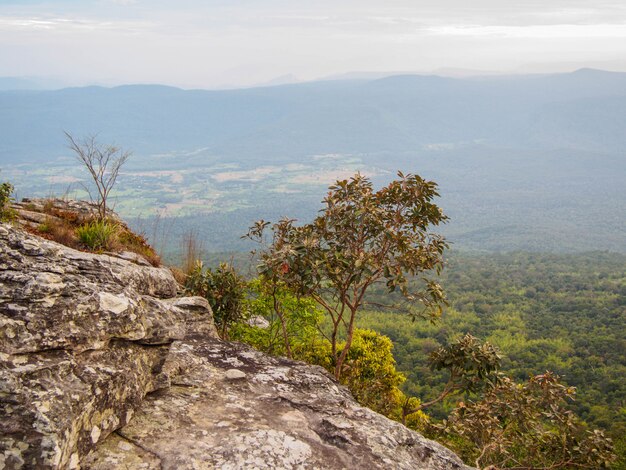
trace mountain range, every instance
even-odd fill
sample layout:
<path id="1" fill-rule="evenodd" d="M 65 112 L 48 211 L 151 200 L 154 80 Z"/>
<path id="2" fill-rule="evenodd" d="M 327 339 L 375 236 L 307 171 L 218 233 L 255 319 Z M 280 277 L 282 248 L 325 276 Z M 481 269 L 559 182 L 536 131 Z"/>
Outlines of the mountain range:
<path id="1" fill-rule="evenodd" d="M 232 90 L 187 90 L 155 85 L 0 91 L 0 165 L 46 164 L 68 154 L 63 130 L 78 136 L 97 133 L 100 139 L 135 151 L 134 167 L 179 169 L 202 164 L 235 164 L 241 169 L 306 162 L 319 155 L 347 155 L 357 158 L 364 168 L 375 168 L 380 182 L 398 169 L 423 174 L 441 183 L 444 208 L 457 219 L 446 229 L 460 245 L 474 248 L 608 249 L 626 251 L 626 106 L 626 73 L 584 69 L 564 74 L 454 78 L 418 75 L 400 75 L 381 78 L 331 80 Z M 318 203 L 324 193 L 319 191 L 309 199 Z M 511 237 L 524 242 L 507 243 Z"/>

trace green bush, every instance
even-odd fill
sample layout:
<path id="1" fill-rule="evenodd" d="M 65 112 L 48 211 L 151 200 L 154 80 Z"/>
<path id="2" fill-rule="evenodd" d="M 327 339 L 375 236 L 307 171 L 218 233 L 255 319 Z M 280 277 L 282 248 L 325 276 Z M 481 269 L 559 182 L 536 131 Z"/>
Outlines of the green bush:
<path id="1" fill-rule="evenodd" d="M 111 249 L 116 241 L 119 229 L 118 224 L 105 220 L 94 220 L 77 228 L 76 233 L 80 241 L 89 248 L 95 251 Z"/>
<path id="2" fill-rule="evenodd" d="M 356 328 L 354 334 L 354 338 L 346 357 L 346 366 L 344 374 L 341 378 L 341 383 L 347 386 L 359 403 L 375 411 L 393 419 L 400 420 L 401 406 L 406 398 L 398 387 L 406 380 L 404 375 L 396 370 L 396 363 L 392 355 L 393 343 L 389 338 L 372 330 Z M 345 347 L 345 343 L 340 343 L 341 348 Z"/>
<path id="3" fill-rule="evenodd" d="M 246 294 L 247 282 L 230 264 L 222 263 L 214 271 L 209 268 L 204 269 L 202 263 L 198 262 L 188 277 L 185 286 L 187 294 L 203 296 L 208 300 L 213 312 L 215 322 L 223 339 L 228 339 L 231 326 L 238 322 L 242 322 L 247 316 Z"/>
<path id="4" fill-rule="evenodd" d="M 9 220 L 13 218 L 13 212 L 10 207 L 9 204 L 11 200 L 11 194 L 13 193 L 14 189 L 13 185 L 7 182 L 5 182 L 0 184 L 0 221 L 5 221 Z"/>
<path id="5" fill-rule="evenodd" d="M 253 345 L 258 349 L 273 355 L 283 355 L 290 358 L 303 359 L 298 357 L 298 352 L 308 350 L 317 339 L 319 335 L 318 330 L 323 314 L 314 300 L 308 297 L 298 296 L 286 288 L 284 284 L 262 277 L 252 280 L 248 285 L 250 297 L 248 303 L 250 314 L 254 317 L 261 317 L 268 321 L 268 326 L 264 328 L 258 328 L 247 325 L 240 325 L 237 331 L 238 339 Z"/>

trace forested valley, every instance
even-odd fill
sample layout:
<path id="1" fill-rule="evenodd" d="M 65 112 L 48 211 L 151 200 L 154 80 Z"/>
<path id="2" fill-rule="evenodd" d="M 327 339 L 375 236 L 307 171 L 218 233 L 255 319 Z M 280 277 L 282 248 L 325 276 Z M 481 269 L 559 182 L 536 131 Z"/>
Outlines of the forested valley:
<path id="1" fill-rule="evenodd" d="M 569 385 L 577 387 L 577 400 L 571 404 L 578 415 L 591 425 L 607 429 L 624 453 L 626 430 L 626 391 L 624 381 L 626 374 L 626 338 L 626 256 L 602 252 L 562 255 L 532 253 L 476 254 L 453 252 L 442 274 L 442 282 L 450 304 L 438 322 L 413 321 L 404 314 L 370 309 L 361 317 L 359 326 L 372 329 L 390 338 L 394 345 L 393 353 L 398 369 L 408 377 L 403 387 L 411 395 L 432 399 L 441 391 L 446 380 L 445 373 L 429 370 L 427 363 L 429 353 L 467 332 L 498 346 L 503 357 L 503 370 L 517 381 L 524 381 L 532 374 L 540 374 L 548 370 L 555 372 Z M 450 401 L 432 410 L 433 415 L 443 419 L 453 406 Z M 373 297 L 375 302 L 383 299 L 385 294 L 379 291 Z"/>

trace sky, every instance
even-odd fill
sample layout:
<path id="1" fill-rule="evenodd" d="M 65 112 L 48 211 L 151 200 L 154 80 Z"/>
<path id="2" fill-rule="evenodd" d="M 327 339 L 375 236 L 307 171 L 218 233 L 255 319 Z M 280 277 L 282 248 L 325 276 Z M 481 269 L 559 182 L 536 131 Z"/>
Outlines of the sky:
<path id="1" fill-rule="evenodd" d="M 493 73 L 539 73 L 568 71 L 583 67 L 626 71 L 626 0 L 308 0 L 0 0 L 0 77 L 44 77 L 68 85 L 115 85 L 129 83 L 158 83 L 189 88 L 216 88 L 249 86 L 285 80 L 308 80 L 354 72 L 408 72 L 453 75 Z"/>

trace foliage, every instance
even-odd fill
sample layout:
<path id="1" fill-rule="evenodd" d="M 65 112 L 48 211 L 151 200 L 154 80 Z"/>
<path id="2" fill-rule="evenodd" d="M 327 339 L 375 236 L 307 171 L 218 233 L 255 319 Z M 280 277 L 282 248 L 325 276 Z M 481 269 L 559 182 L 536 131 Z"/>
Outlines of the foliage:
<path id="1" fill-rule="evenodd" d="M 95 200 L 97 206 L 98 218 L 101 220 L 105 220 L 107 216 L 108 199 L 118 177 L 121 168 L 131 155 L 131 152 L 125 151 L 113 145 L 105 145 L 98 142 L 95 136 L 89 136 L 82 139 L 77 139 L 67 132 L 65 132 L 69 148 L 75 153 L 78 160 L 88 171 L 97 192 Z M 94 198 L 89 188 L 86 188 L 90 195 L 93 202 Z"/>
<path id="2" fill-rule="evenodd" d="M 412 406 L 408 398 L 402 408 L 402 421 L 406 423 L 406 417 L 433 405 L 443 400 L 447 397 L 458 394 L 476 392 L 489 382 L 498 380 L 496 373 L 500 366 L 500 356 L 497 349 L 488 342 L 482 343 L 470 334 L 466 334 L 447 347 L 441 347 L 431 353 L 429 359 L 431 370 L 448 370 L 448 379 L 441 393 L 435 398 L 429 401 L 420 403 L 416 406 Z"/>
<path id="3" fill-rule="evenodd" d="M 9 205 L 11 201 L 11 196 L 14 190 L 14 188 L 12 184 L 8 182 L 0 183 L 0 221 L 6 221 L 11 219 L 13 215 Z"/>
<path id="4" fill-rule="evenodd" d="M 248 314 L 246 303 L 246 292 L 247 282 L 232 266 L 226 263 L 222 263 L 214 270 L 208 268 L 204 269 L 203 264 L 199 261 L 188 277 L 185 287 L 187 294 L 203 296 L 208 300 L 213 312 L 214 319 L 223 339 L 228 339 L 231 326 L 244 320 Z"/>
<path id="5" fill-rule="evenodd" d="M 370 179 L 358 174 L 348 180 L 338 181 L 330 188 L 320 215 L 310 224 L 296 227 L 294 219 L 284 219 L 272 226 L 272 241 L 261 252 L 260 273 L 266 278 L 279 280 L 299 294 L 313 297 L 329 316 L 332 324 L 330 335 L 335 377 L 340 378 L 353 338 L 357 313 L 364 305 L 366 291 L 376 283 L 385 282 L 388 292 L 399 291 L 412 306 L 421 305 L 420 311 L 412 310 L 413 315 L 437 315 L 445 299 L 443 292 L 436 282 L 424 277 L 422 287 L 413 290 L 409 289 L 406 275 L 414 276 L 432 270 L 439 272 L 443 265 L 442 254 L 447 245 L 442 237 L 428 232 L 429 227 L 444 222 L 447 218 L 431 200 L 438 196 L 436 184 L 418 176 L 398 174 L 399 178 L 378 191 L 374 191 Z M 249 230 L 248 237 L 263 244 L 268 222 L 259 221 Z M 341 334 L 345 337 L 345 345 L 340 348 Z"/>
<path id="6" fill-rule="evenodd" d="M 575 390 L 560 383 L 558 376 L 548 372 L 532 377 L 525 384 L 518 384 L 508 378 L 504 378 L 487 390 L 483 398 L 478 401 L 461 402 L 441 428 L 441 436 L 460 451 L 466 459 L 471 459 L 479 469 L 491 465 L 500 468 L 533 469 L 582 468 L 594 469 L 605 468 L 614 460 L 611 441 L 599 430 L 587 431 L 566 405 L 574 396 Z"/>
<path id="7" fill-rule="evenodd" d="M 444 389 L 444 394 L 451 394 L 457 391 L 468 392 L 476 392 L 487 379 L 494 378 L 494 374 L 499 368 L 501 359 L 497 348 L 487 342 L 483 343 L 468 333 L 447 347 L 442 347 L 431 353 L 429 360 L 431 369 L 436 370 L 447 369 L 450 373 L 448 381 Z"/>
<path id="8" fill-rule="evenodd" d="M 392 354 L 393 344 L 390 339 L 371 330 L 356 329 L 354 334 L 354 338 L 347 355 L 341 382 L 348 387 L 357 401 L 362 405 L 370 408 L 393 419 L 399 419 L 402 405 L 406 398 L 398 387 L 406 380 L 405 376 L 396 370 L 396 363 Z M 345 343 L 340 343 L 339 347 L 345 347 Z"/>
<path id="9" fill-rule="evenodd" d="M 105 220 L 94 220 L 81 226 L 76 229 L 76 234 L 79 240 L 90 249 L 95 251 L 112 249 L 120 232 L 120 228 L 117 223 Z"/>
<path id="10" fill-rule="evenodd" d="M 402 388 L 407 395 L 416 396 L 427 402 L 439 396 L 448 380 L 447 370 L 430 370 L 428 358 L 430 353 L 470 332 L 498 347 L 501 353 L 501 371 L 517 382 L 524 382 L 528 377 L 552 369 L 566 383 L 577 388 L 576 401 L 569 404 L 572 410 L 592 427 L 603 428 L 614 441 L 620 460 L 612 466 L 616 469 L 626 469 L 626 414 L 623 409 L 626 398 L 626 339 L 623 334 L 626 329 L 626 255 L 598 252 L 582 254 L 560 255 L 540 253 L 466 254 L 451 251 L 441 281 L 451 302 L 438 323 L 412 322 L 403 315 L 391 312 L 367 310 L 359 318 L 358 327 L 373 329 L 391 338 L 399 370 L 408 377 Z M 449 397 L 427 409 L 432 419 L 445 419 L 460 398 Z M 374 303 L 389 295 L 381 289 L 371 293 Z"/>
<path id="11" fill-rule="evenodd" d="M 69 222 L 66 220 L 54 217 L 46 217 L 46 219 L 36 227 L 37 234 L 46 238 L 70 247 L 77 248 L 77 249 L 84 248 L 85 245 L 81 243 L 77 236 L 77 230 L 80 226 Z"/>
<path id="12" fill-rule="evenodd" d="M 135 253 L 143 257 L 154 266 L 160 266 L 160 258 L 148 243 L 145 237 L 132 231 L 126 224 L 117 219 L 110 218 L 105 220 L 95 219 L 91 216 L 90 211 L 75 210 L 68 206 L 63 200 L 49 198 L 41 205 L 31 203 L 27 208 L 31 211 L 40 212 L 46 215 L 41 222 L 27 229 L 36 234 L 45 238 L 75 249 L 97 251 L 127 251 Z"/>
<path id="13" fill-rule="evenodd" d="M 238 338 L 253 345 L 258 349 L 273 355 L 282 355 L 291 358 L 305 359 L 301 357 L 319 340 L 318 327 L 321 321 L 321 313 L 313 299 L 306 297 L 300 297 L 292 293 L 283 285 L 268 282 L 263 278 L 256 278 L 248 284 L 250 296 L 248 309 L 252 319 L 261 318 L 268 322 L 267 327 L 262 328 L 246 325 L 238 325 L 237 330 Z"/>

